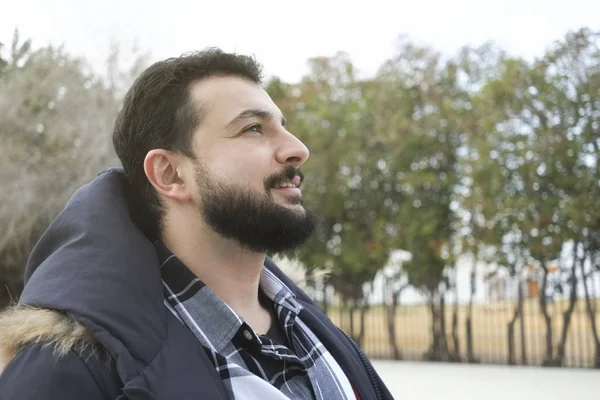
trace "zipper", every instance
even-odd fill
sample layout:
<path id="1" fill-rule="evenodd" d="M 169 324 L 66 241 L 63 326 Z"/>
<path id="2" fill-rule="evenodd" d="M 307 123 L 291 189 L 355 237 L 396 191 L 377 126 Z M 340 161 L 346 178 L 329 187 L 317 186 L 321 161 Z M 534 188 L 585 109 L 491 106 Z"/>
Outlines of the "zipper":
<path id="1" fill-rule="evenodd" d="M 367 357 L 364 353 L 360 348 L 360 347 L 345 331 L 338 327 L 338 328 L 350 342 L 353 346 L 357 352 L 362 362 L 368 373 L 370 381 L 376 393 L 377 400 L 384 400 L 381 391 L 380 387 L 376 379 L 376 374 L 372 366 Z"/>

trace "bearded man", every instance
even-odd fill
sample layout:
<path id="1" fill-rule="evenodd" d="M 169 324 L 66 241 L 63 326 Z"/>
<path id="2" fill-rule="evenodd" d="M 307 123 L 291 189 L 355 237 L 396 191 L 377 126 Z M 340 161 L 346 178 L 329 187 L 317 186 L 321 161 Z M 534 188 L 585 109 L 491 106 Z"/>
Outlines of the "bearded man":
<path id="1" fill-rule="evenodd" d="M 144 71 L 129 90 L 115 124 L 112 141 L 123 167 L 107 169 L 77 191 L 40 239 L 29 258 L 25 275 L 26 286 L 18 303 L 0 316 L 0 398 L 14 400 L 53 399 L 175 399 L 180 400 L 217 399 L 389 399 L 393 398 L 359 347 L 331 322 L 318 306 L 275 265 L 267 254 L 297 248 L 309 238 L 316 226 L 315 214 L 302 201 L 302 164 L 310 157 L 307 147 L 286 128 L 285 118 L 261 85 L 261 67 L 253 58 L 211 49 L 157 62 Z"/>

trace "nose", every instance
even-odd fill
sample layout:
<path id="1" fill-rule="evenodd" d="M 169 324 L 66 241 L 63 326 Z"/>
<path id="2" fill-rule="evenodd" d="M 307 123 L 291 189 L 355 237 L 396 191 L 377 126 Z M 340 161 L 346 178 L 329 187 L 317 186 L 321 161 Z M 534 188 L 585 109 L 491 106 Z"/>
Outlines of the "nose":
<path id="1" fill-rule="evenodd" d="M 310 153 L 308 149 L 304 144 L 304 143 L 291 133 L 284 130 L 280 136 L 279 144 L 276 153 L 277 161 L 282 164 L 298 167 L 304 163 L 309 157 Z"/>

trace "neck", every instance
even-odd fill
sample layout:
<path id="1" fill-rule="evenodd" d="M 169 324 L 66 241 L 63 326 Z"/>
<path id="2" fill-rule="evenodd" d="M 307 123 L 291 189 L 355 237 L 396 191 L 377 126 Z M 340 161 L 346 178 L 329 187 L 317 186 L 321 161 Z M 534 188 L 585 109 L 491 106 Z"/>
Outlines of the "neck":
<path id="1" fill-rule="evenodd" d="M 271 321 L 265 322 L 265 312 L 259 301 L 258 294 L 260 277 L 266 254 L 248 251 L 233 240 L 225 238 L 215 232 L 202 221 L 197 220 L 191 223 L 189 216 L 172 216 L 165 223 L 162 239 L 166 246 L 201 280 L 251 326 L 257 331 L 267 331 Z"/>

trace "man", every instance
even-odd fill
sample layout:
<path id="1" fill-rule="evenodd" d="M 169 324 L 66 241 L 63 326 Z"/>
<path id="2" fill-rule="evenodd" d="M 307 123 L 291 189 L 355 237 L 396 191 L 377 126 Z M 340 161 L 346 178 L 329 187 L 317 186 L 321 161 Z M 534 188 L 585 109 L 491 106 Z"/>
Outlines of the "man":
<path id="1" fill-rule="evenodd" d="M 113 143 L 124 168 L 107 170 L 76 192 L 34 248 L 26 268 L 26 285 L 18 305 L 5 312 L 0 321 L 0 363 L 5 366 L 0 378 L 0 398 L 14 400 L 47 399 L 354 399 L 392 399 L 390 394 L 360 349 L 267 257 L 266 253 L 292 249 L 302 244 L 315 229 L 315 216 L 303 203 L 300 188 L 303 176 L 299 168 L 308 158 L 309 149 L 286 129 L 284 117 L 261 86 L 260 67 L 252 58 L 209 50 L 155 63 L 138 78 L 126 96 L 114 128 Z"/>

